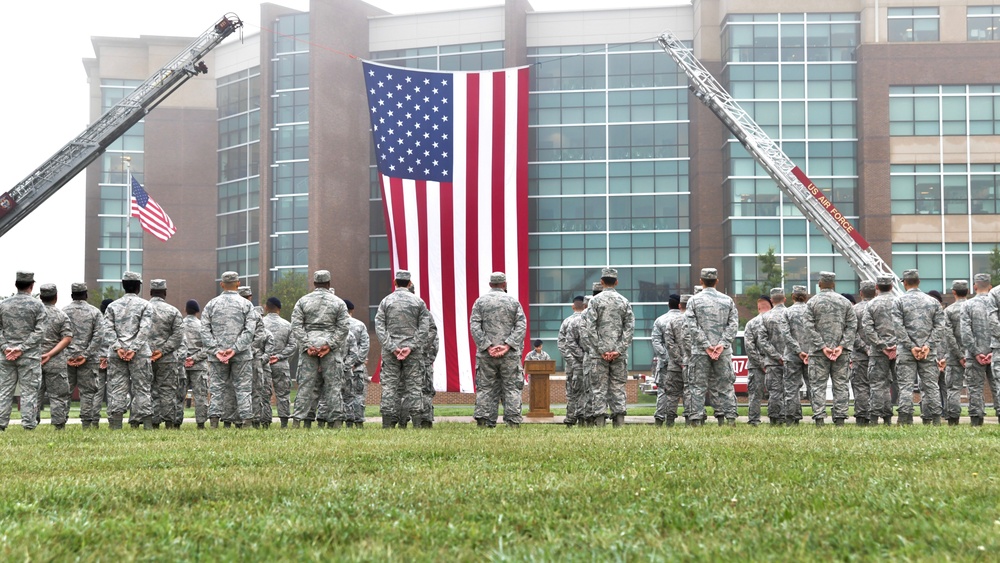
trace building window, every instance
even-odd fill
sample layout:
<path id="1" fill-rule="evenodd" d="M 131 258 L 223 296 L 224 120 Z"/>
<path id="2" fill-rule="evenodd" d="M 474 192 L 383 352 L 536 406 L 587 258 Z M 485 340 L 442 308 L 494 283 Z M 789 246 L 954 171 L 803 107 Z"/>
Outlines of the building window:
<path id="1" fill-rule="evenodd" d="M 1000 174 L 1000 164 L 969 164 L 895 164 L 891 166 L 890 179 L 891 210 L 894 215 L 994 215 L 998 208 L 998 178 Z"/>
<path id="2" fill-rule="evenodd" d="M 987 41 L 1000 39 L 1000 6 L 969 6 L 967 9 L 967 19 L 968 41 Z"/>
<path id="3" fill-rule="evenodd" d="M 888 8 L 888 42 L 930 42 L 939 41 L 939 31 L 940 19 L 938 7 L 916 7 L 914 8 Z"/>
<path id="4" fill-rule="evenodd" d="M 981 85 L 890 86 L 890 136 L 959 136 L 996 135 L 1000 133 L 1000 85 Z"/>

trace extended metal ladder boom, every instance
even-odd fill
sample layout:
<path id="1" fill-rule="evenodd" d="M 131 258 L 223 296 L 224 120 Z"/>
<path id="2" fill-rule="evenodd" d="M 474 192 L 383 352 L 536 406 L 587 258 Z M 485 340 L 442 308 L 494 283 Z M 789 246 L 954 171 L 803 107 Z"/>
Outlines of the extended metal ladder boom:
<path id="1" fill-rule="evenodd" d="M 207 67 L 201 59 L 223 40 L 244 24 L 235 14 L 227 14 L 199 37 L 181 53 L 161 68 L 81 133 L 10 190 L 0 196 L 0 236 L 6 233 L 104 152 L 110 144 L 120 137 L 188 79 L 200 73 L 207 73 Z"/>
<path id="2" fill-rule="evenodd" d="M 659 44 L 688 76 L 692 93 L 720 119 L 753 157 L 770 175 L 784 195 L 790 199 L 802 213 L 832 244 L 851 265 L 862 279 L 873 281 L 880 275 L 892 275 L 898 287 L 899 278 L 836 206 L 788 157 L 694 56 L 691 49 L 682 44 L 678 38 L 668 31 L 658 38 Z"/>

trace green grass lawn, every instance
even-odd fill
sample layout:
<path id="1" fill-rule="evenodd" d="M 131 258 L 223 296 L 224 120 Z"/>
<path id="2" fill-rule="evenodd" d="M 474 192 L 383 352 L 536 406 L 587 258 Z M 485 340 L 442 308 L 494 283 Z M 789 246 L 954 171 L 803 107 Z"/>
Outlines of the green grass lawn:
<path id="1" fill-rule="evenodd" d="M 593 429 L 541 425 L 483 430 L 468 424 L 439 424 L 432 430 L 249 430 L 84 432 L 77 426 L 58 433 L 46 425 L 32 433 L 13 428 L 0 436 L 0 538 L 0 560 L 431 560 L 435 561 L 534 560 L 624 561 L 629 560 L 996 560 L 1000 539 L 1000 478 L 995 470 L 1000 452 L 1000 427 L 752 427 L 655 428 L 651 426 Z"/>

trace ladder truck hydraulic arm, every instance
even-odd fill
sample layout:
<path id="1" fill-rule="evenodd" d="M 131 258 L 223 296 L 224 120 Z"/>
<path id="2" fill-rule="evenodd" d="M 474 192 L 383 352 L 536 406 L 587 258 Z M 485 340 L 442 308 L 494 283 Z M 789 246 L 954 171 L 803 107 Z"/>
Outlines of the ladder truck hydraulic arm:
<path id="1" fill-rule="evenodd" d="M 203 58 L 206 54 L 243 25 L 238 16 L 230 13 L 221 18 L 176 57 L 161 68 L 76 137 L 9 191 L 0 195 L 0 237 L 6 233 L 104 152 L 116 140 L 189 79 L 208 70 Z"/>
<path id="2" fill-rule="evenodd" d="M 668 31 L 658 38 L 658 43 L 674 60 L 690 81 L 690 89 L 696 98 L 706 105 L 726 126 L 752 156 L 769 174 L 783 194 L 793 202 L 800 211 L 833 245 L 863 280 L 875 281 L 878 276 L 890 275 L 895 279 L 894 287 L 899 285 L 898 277 L 824 192 L 817 187 L 732 97 L 679 39 Z"/>

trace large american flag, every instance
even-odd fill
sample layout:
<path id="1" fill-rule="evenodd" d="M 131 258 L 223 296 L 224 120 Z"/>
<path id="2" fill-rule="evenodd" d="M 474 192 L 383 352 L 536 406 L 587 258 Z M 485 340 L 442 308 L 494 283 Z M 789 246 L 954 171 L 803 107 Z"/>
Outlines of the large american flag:
<path id="1" fill-rule="evenodd" d="M 143 188 L 136 178 L 131 177 L 131 216 L 139 218 L 141 226 L 148 232 L 159 239 L 165 241 L 175 234 L 176 230 L 172 221 L 165 211 L 155 202 Z"/>
<path id="2" fill-rule="evenodd" d="M 526 313 L 528 309 L 528 199 L 527 194 L 528 68 L 478 72 L 437 72 L 363 63 L 374 144 L 393 270 L 410 270 L 418 295 L 426 302 L 437 325 L 440 351 L 434 365 L 435 390 L 474 392 L 475 347 L 468 328 L 473 301 L 489 289 L 489 274 L 494 271 L 506 272 L 509 293 L 517 297 Z"/>

